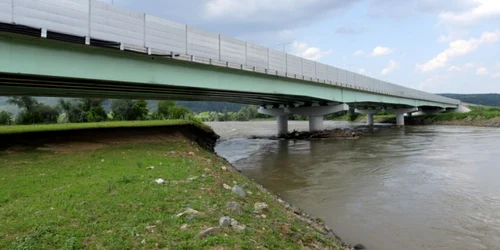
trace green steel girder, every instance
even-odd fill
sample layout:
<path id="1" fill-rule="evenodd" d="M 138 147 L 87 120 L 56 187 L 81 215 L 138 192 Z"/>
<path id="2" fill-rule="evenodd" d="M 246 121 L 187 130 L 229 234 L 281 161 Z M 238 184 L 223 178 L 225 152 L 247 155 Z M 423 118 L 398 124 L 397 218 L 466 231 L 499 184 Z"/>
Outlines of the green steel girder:
<path id="1" fill-rule="evenodd" d="M 43 39 L 6 34 L 0 34 L 0 95 L 70 96 L 91 96 L 107 98 L 129 98 L 227 101 L 261 105 L 272 104 L 283 104 L 287 105 L 317 102 L 345 103 L 349 104 L 364 103 L 375 103 L 386 106 L 427 106 L 447 108 L 456 108 L 458 105 L 417 100 L 369 92 L 326 84 L 306 81 L 190 62 L 122 51 L 67 43 Z"/>

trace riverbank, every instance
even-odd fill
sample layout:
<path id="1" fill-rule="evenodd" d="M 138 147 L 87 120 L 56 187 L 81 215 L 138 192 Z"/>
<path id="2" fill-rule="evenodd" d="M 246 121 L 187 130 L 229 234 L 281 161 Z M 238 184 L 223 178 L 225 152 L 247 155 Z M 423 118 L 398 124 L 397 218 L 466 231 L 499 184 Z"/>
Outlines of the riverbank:
<path id="1" fill-rule="evenodd" d="M 72 125 L 64 125 L 68 128 L 62 131 L 46 127 L 38 128 L 0 127 L 0 139 L 2 150 L 0 160 L 0 217 L 5 219 L 0 223 L 0 249 L 42 249 L 47 248 L 70 249 L 78 248 L 149 249 L 253 249 L 257 248 L 280 249 L 349 249 L 323 223 L 308 216 L 242 175 L 226 161 L 212 153 L 218 136 L 212 131 L 195 123 L 178 121 L 168 124 L 149 124 L 144 127 L 135 122 L 134 128 L 127 126 L 104 124 L 82 128 L 72 129 Z"/>
<path id="2" fill-rule="evenodd" d="M 476 107 L 470 106 L 471 111 L 467 113 L 441 113 L 433 115 L 415 116 L 405 118 L 405 125 L 443 125 L 466 126 L 493 127 L 500 127 L 500 108 L 486 107 Z M 375 116 L 375 121 L 378 123 L 395 123 L 395 117 L 379 117 Z"/>

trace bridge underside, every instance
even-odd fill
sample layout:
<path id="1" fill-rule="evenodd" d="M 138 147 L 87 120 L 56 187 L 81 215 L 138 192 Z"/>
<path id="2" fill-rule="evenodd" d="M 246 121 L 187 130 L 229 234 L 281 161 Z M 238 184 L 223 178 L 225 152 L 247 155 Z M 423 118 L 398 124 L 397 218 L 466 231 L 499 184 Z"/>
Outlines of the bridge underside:
<path id="1" fill-rule="evenodd" d="M 327 104 L 326 100 L 295 95 L 279 95 L 219 90 L 215 91 L 210 89 L 164 85 L 137 83 L 105 81 L 57 77 L 50 77 L 35 75 L 25 75 L 0 73 L 0 95 L 11 96 L 36 96 L 59 97 L 88 97 L 118 99 L 172 100 L 195 101 L 220 101 L 263 106 L 266 105 L 309 105 L 313 103 Z"/>
<path id="2" fill-rule="evenodd" d="M 76 44 L 8 33 L 0 33 L 0 95 L 19 95 L 77 97 L 124 98 L 219 101 L 271 106 L 288 106 L 335 105 L 341 103 L 346 103 L 355 107 L 368 106 L 399 108 L 410 107 L 424 107 L 457 108 L 456 104 L 441 103 L 364 91 L 335 84 L 320 83 L 261 73 L 184 61 L 158 56 L 146 55 L 113 49 Z"/>

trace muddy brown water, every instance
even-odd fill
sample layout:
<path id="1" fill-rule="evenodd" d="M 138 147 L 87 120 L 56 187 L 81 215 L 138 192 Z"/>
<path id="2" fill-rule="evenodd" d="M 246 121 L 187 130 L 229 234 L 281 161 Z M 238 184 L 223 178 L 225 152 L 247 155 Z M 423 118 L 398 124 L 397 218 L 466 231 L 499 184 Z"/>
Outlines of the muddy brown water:
<path id="1" fill-rule="evenodd" d="M 354 244 L 361 243 L 371 250 L 400 249 L 500 249 L 500 128 L 489 128 L 440 126 L 421 126 L 400 128 L 379 125 L 372 130 L 365 129 L 363 138 L 355 140 L 276 141 L 244 139 L 252 135 L 272 135 L 276 129 L 273 121 L 237 123 L 209 123 L 222 138 L 215 151 L 225 157 L 246 175 L 314 216 L 322 218 L 347 243 Z M 290 122 L 290 129 L 307 130 L 307 122 Z M 326 127 L 353 127 L 353 125 L 340 122 L 328 122 Z"/>

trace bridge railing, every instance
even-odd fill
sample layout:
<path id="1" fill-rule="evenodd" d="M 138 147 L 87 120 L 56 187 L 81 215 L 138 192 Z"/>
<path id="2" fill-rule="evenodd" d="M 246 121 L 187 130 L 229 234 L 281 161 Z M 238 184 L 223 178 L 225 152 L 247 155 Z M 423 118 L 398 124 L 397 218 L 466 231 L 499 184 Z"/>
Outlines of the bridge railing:
<path id="1" fill-rule="evenodd" d="M 170 21 L 110 4 L 97 0 L 0 0 L 0 22 L 19 24 L 73 35 L 117 42 L 122 43 L 122 48 L 144 53 L 159 54 L 180 54 L 179 59 L 189 60 L 221 66 L 310 81 L 383 94 L 442 103 L 459 104 L 458 100 L 444 97 L 397 85 L 370 77 L 274 50 L 225 36 L 204 31 L 182 24 Z"/>

